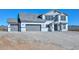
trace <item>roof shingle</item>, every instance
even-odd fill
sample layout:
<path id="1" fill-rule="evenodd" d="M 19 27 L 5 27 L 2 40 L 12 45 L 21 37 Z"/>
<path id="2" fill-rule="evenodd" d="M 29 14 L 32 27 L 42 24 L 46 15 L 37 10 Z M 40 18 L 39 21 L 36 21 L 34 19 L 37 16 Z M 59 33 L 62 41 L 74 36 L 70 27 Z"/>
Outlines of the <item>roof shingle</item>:
<path id="1" fill-rule="evenodd" d="M 16 19 L 12 18 L 8 18 L 8 21 L 6 22 L 14 24 L 18 24 L 18 21 Z"/>
<path id="2" fill-rule="evenodd" d="M 20 13 L 19 16 L 21 22 L 45 22 L 45 20 L 44 20 L 40 17 L 38 17 L 42 15 L 36 14 L 30 14 Z"/>

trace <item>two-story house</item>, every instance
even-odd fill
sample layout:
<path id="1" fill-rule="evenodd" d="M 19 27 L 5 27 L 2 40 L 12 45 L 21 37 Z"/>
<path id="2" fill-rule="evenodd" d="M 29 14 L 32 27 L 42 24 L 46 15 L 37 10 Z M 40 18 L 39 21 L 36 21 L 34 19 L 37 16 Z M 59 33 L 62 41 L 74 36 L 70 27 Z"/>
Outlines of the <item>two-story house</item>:
<path id="1" fill-rule="evenodd" d="M 9 32 L 14 31 L 26 32 L 29 31 L 38 31 L 47 32 L 60 31 L 68 31 L 68 15 L 62 12 L 60 12 L 57 10 L 53 10 L 51 11 L 47 12 L 49 13 L 41 14 L 33 14 L 19 13 L 18 15 L 18 19 L 10 18 L 8 20 L 8 30 Z"/>

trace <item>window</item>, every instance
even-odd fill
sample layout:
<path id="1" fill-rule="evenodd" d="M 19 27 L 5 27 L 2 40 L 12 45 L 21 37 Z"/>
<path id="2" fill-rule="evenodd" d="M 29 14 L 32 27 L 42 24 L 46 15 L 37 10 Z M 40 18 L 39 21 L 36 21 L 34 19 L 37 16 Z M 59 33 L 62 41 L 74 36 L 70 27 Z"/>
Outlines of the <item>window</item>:
<path id="1" fill-rule="evenodd" d="M 54 21 L 58 21 L 58 14 L 57 16 L 56 14 L 55 19 Z"/>
<path id="2" fill-rule="evenodd" d="M 45 15 L 46 20 L 53 20 L 53 16 L 51 16 L 47 15 L 46 17 Z"/>
<path id="3" fill-rule="evenodd" d="M 61 16 L 61 20 L 65 21 L 66 20 L 66 16 Z"/>
<path id="4" fill-rule="evenodd" d="M 63 29 L 66 29 L 66 24 L 63 24 Z"/>
<path id="5" fill-rule="evenodd" d="M 12 26 L 17 26 L 17 24 L 9 24 Z"/>
<path id="6" fill-rule="evenodd" d="M 54 17 L 52 16 L 50 16 L 50 20 L 53 20 Z"/>
<path id="7" fill-rule="evenodd" d="M 46 20 L 50 20 L 50 17 L 48 16 L 46 16 Z"/>

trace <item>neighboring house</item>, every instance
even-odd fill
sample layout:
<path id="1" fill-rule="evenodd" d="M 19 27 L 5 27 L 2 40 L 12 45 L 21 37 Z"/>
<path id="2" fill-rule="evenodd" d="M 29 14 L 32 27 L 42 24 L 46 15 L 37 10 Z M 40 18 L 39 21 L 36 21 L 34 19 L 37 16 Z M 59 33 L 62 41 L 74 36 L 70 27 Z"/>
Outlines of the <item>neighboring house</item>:
<path id="1" fill-rule="evenodd" d="M 0 31 L 8 31 L 8 30 L 7 26 L 1 25 L 0 27 Z"/>
<path id="2" fill-rule="evenodd" d="M 57 10 L 53 10 L 45 14 L 31 14 L 19 13 L 18 15 L 18 19 L 9 18 L 8 21 L 8 31 L 18 31 L 22 32 L 31 31 L 40 31 L 47 32 L 60 31 L 68 31 L 68 15 L 64 13 L 60 12 Z"/>
<path id="3" fill-rule="evenodd" d="M 69 25 L 68 28 L 69 31 L 79 31 L 79 26 L 77 25 Z"/>

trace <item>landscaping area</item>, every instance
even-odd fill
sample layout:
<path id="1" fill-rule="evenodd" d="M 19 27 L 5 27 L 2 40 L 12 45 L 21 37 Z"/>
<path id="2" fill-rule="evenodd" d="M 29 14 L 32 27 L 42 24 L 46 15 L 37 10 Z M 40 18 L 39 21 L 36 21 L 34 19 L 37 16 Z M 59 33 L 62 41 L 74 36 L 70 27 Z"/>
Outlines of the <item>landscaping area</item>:
<path id="1" fill-rule="evenodd" d="M 78 50 L 79 48 L 79 32 L 71 31 L 67 31 L 69 32 L 0 32 L 0 49 L 3 50 Z"/>

